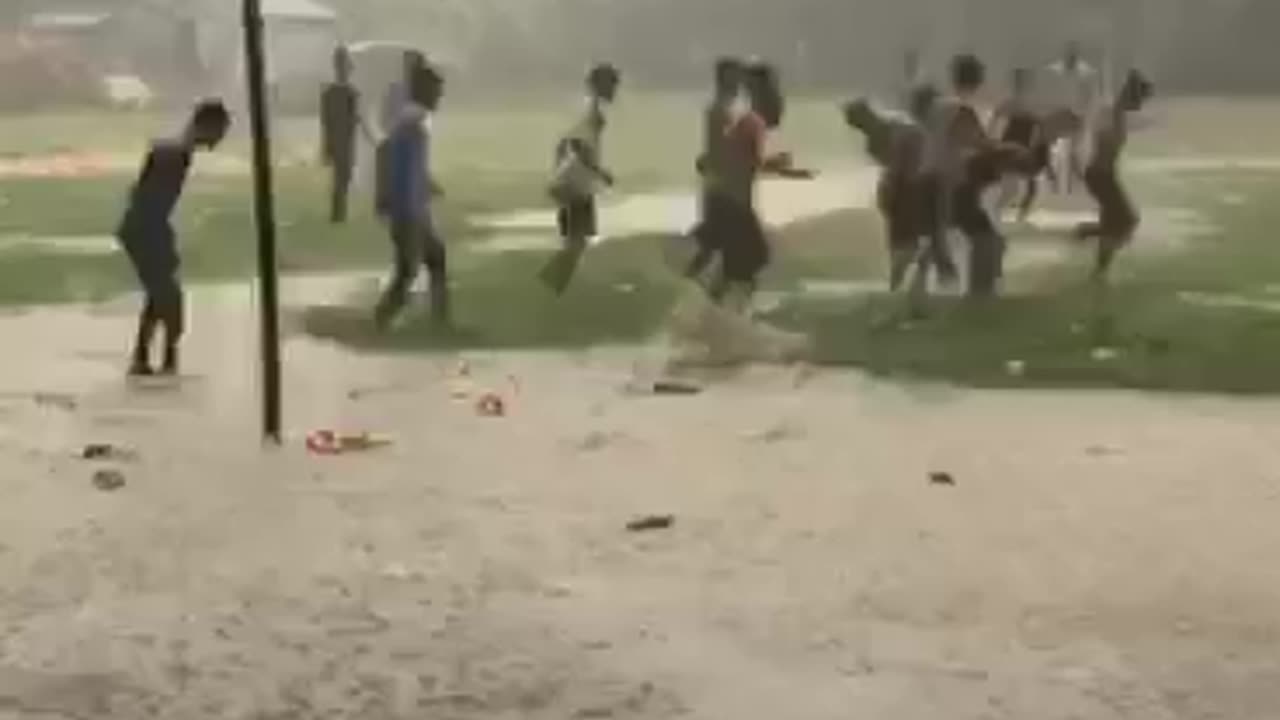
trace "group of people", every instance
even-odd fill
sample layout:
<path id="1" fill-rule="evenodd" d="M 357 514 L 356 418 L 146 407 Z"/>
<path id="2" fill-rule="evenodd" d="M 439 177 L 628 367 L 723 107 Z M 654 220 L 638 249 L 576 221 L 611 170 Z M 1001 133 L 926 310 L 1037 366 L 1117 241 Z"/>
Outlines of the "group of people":
<path id="1" fill-rule="evenodd" d="M 890 255 L 890 288 L 899 289 L 913 270 L 912 293 L 924 293 L 933 273 L 941 283 L 956 283 L 960 274 L 947 238 L 956 229 L 968 240 L 968 293 L 976 298 L 994 295 L 1002 274 L 1005 241 L 986 204 L 987 191 L 1002 181 L 1022 179 L 1028 186 L 1019 210 L 1025 216 L 1034 201 L 1039 176 L 1052 172 L 1051 147 L 1066 142 L 1071 157 L 1065 182 L 1078 175 L 1100 207 L 1098 220 L 1078 227 L 1077 237 L 1098 242 L 1096 275 L 1103 280 L 1116 251 L 1131 238 L 1139 218 L 1116 171 L 1128 135 L 1127 115 L 1143 106 L 1152 86 L 1138 71 L 1131 72 L 1113 98 L 1095 108 L 1085 92 L 1075 92 L 1076 101 L 1044 110 L 1031 101 L 1031 73 L 1015 71 L 1012 94 L 987 123 L 978 107 L 987 69 L 975 55 L 954 57 L 946 93 L 921 78 L 917 62 L 909 62 L 910 84 L 898 113 L 863 98 L 843 106 L 845 122 L 866 136 L 868 154 L 882 167 L 876 203 L 884 218 Z M 330 217 L 335 224 L 345 222 L 361 134 L 374 148 L 376 209 L 388 228 L 394 257 L 392 275 L 374 311 L 374 323 L 385 330 L 401 312 L 421 266 L 428 272 L 431 314 L 441 324 L 450 320 L 447 252 L 431 208 L 443 191 L 431 171 L 431 120 L 444 95 L 444 79 L 421 52 L 406 52 L 402 76 L 389 86 L 381 108 L 381 134 L 365 120 L 349 54 L 341 47 L 334 53 L 334 77 L 320 93 L 321 158 L 331 171 Z M 688 234 L 694 248 L 685 275 L 703 285 L 711 301 L 744 310 L 771 258 L 770 244 L 756 206 L 756 184 L 763 175 L 804 180 L 815 173 L 796 166 L 789 152 L 767 151 L 769 134 L 781 126 L 787 105 L 775 68 L 766 61 L 725 57 L 715 62 L 712 95 L 703 115 L 703 143 L 694 165 L 700 181 L 700 218 Z M 154 335 L 163 330 L 161 373 L 177 373 L 184 323 L 178 252 L 169 217 L 180 196 L 195 150 L 216 148 L 230 128 L 230 115 L 220 101 L 200 102 L 181 135 L 151 146 L 117 233 L 146 293 L 130 364 L 130 375 L 154 375 L 151 354 Z M 596 195 L 615 181 L 602 160 L 603 134 L 622 79 L 617 67 L 601 63 L 588 71 L 584 113 L 556 143 L 547 191 L 554 202 L 562 245 L 539 274 L 550 291 L 563 294 L 597 230 Z M 1078 55 L 1070 51 L 1062 74 L 1080 78 Z M 1087 128 L 1088 153 L 1077 152 Z"/>
<path id="2" fill-rule="evenodd" d="M 1129 114 L 1142 108 L 1152 94 L 1152 83 L 1136 70 L 1130 71 L 1112 98 L 1098 98 L 1096 74 L 1084 64 L 1076 47 L 1070 46 L 1062 61 L 1049 69 L 1048 83 L 1056 86 L 1046 99 L 1036 94 L 1034 74 L 1027 68 L 1014 69 L 1010 96 L 987 117 L 979 103 L 986 84 L 986 67 L 978 57 L 965 53 L 952 59 L 945 93 L 921 77 L 915 56 L 908 56 L 908 88 L 899 108 L 884 110 L 865 98 L 844 105 L 845 122 L 865 135 L 868 153 L 883 170 L 877 188 L 877 206 L 884 219 L 890 255 L 890 287 L 896 291 L 913 271 L 911 290 L 915 298 L 925 293 L 932 274 L 943 284 L 956 282 L 959 274 L 947 238 L 954 229 L 964 236 L 968 246 L 967 294 L 973 298 L 995 295 L 1003 270 L 1006 242 L 990 206 L 989 190 L 1001 184 L 994 210 L 1001 213 L 1018 181 L 1026 185 L 1017 212 L 1025 221 L 1035 201 L 1042 175 L 1068 190 L 1080 179 L 1099 207 L 1098 221 L 1081 224 L 1074 233 L 1080 241 L 1097 241 L 1094 278 L 1104 284 L 1116 252 L 1131 240 L 1140 218 L 1118 174 L 1118 164 L 1128 139 Z M 1065 157 L 1065 162 L 1055 168 L 1054 154 Z"/>

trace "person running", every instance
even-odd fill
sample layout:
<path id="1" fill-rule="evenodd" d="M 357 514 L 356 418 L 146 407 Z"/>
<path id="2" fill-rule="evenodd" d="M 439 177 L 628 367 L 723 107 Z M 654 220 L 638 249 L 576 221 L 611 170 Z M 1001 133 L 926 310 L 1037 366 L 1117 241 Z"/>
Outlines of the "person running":
<path id="1" fill-rule="evenodd" d="M 1018 222 L 1026 222 L 1037 198 L 1039 189 L 1039 178 L 1050 169 L 1051 141 L 1046 123 L 1038 116 L 1033 105 L 1032 88 L 1032 73 L 1026 68 L 1014 69 L 1012 80 L 1012 91 L 1010 97 L 996 109 L 992 119 L 990 134 L 1004 142 L 1024 149 L 1029 159 L 1028 164 L 1019 171 L 1007 176 L 996 206 L 998 212 L 1004 209 L 1017 191 L 1017 182 L 1021 179 L 1023 186 L 1021 199 L 1018 205 Z"/>
<path id="2" fill-rule="evenodd" d="M 755 204 L 756 183 L 760 175 L 766 173 L 794 179 L 812 179 L 814 172 L 795 167 L 791 156 L 788 152 L 766 153 L 769 131 L 779 128 L 785 115 L 785 101 L 775 69 L 764 61 L 753 61 L 745 66 L 744 85 L 750 100 L 750 108 L 735 119 L 728 130 L 729 151 L 721 178 L 727 199 L 724 223 L 725 241 L 721 249 L 722 260 L 720 275 L 710 289 L 711 299 L 719 304 L 733 296 L 733 305 L 744 310 L 758 284 L 759 275 L 771 260 L 769 243 Z"/>
<path id="3" fill-rule="evenodd" d="M 210 100 L 198 104 L 184 130 L 177 138 L 157 141 L 151 145 L 138 178 L 133 186 L 123 218 L 117 230 L 117 237 L 129 259 L 144 291 L 145 299 L 140 316 L 129 369 L 131 377 L 150 376 L 155 372 L 151 363 L 151 343 L 157 328 L 164 328 L 164 348 L 161 374 L 173 376 L 179 371 L 179 346 L 185 327 L 183 292 L 179 276 L 180 260 L 175 233 L 171 225 L 171 215 L 181 197 L 196 150 L 212 150 L 222 142 L 230 127 L 230 114 L 220 101 Z"/>
<path id="4" fill-rule="evenodd" d="M 890 261 L 889 289 L 894 292 L 900 288 L 912 264 L 919 261 L 917 273 L 928 272 L 931 256 L 921 252 L 921 240 L 929 235 L 930 225 L 920 189 L 920 165 L 925 139 L 923 123 L 928 119 L 936 101 L 936 90 L 927 85 L 918 88 L 909 102 L 911 115 L 906 117 L 880 112 L 868 100 L 856 100 L 845 105 L 843 111 L 846 123 L 866 136 L 866 152 L 882 169 L 877 183 L 876 200 L 885 225 Z"/>
<path id="5" fill-rule="evenodd" d="M 557 205 L 557 223 L 563 246 L 544 267 L 540 274 L 542 281 L 558 295 L 565 292 L 591 239 L 598 235 L 598 222 L 596 196 L 602 186 L 613 186 L 614 176 L 602 166 L 602 138 L 607 124 L 606 111 L 616 98 L 621 79 L 619 71 L 609 63 L 592 67 L 587 76 L 587 105 L 584 115 L 557 144 L 555 155 L 556 167 L 549 191 Z"/>
<path id="6" fill-rule="evenodd" d="M 385 215 L 394 251 L 392 276 L 375 310 L 375 321 L 378 329 L 387 329 L 407 303 L 409 291 L 418 274 L 420 264 L 425 265 L 429 275 L 430 308 L 434 321 L 445 326 L 451 321 L 446 249 L 435 224 L 432 199 L 444 194 L 431 173 L 431 117 L 438 109 L 443 94 L 444 80 L 434 68 L 425 66 L 411 71 L 405 82 L 408 100 L 385 142 L 385 177 L 381 180 L 385 188 Z"/>
<path id="7" fill-rule="evenodd" d="M 933 114 L 929 135 L 926 141 L 925 162 L 929 192 L 939 209 L 934 221 L 934 248 L 944 247 L 946 232 L 953 226 L 963 233 L 969 243 L 968 290 L 969 297 L 986 297 L 994 294 L 1002 269 L 1005 241 L 993 222 L 982 201 L 984 190 L 997 180 L 1018 154 L 992 140 L 987 134 L 977 104 L 986 76 L 985 65 L 974 55 L 963 54 L 955 57 L 951 65 L 952 95 L 941 103 Z"/>
<path id="8" fill-rule="evenodd" d="M 1082 240 L 1097 239 L 1098 245 L 1094 274 L 1095 281 L 1104 286 L 1116 253 L 1130 242 L 1140 223 L 1140 217 L 1119 176 L 1118 167 L 1129 137 L 1129 114 L 1141 110 L 1153 93 L 1153 86 L 1143 74 L 1135 70 L 1128 74 L 1117 96 L 1111 104 L 1099 111 L 1096 120 L 1092 153 L 1084 174 L 1086 189 L 1099 207 L 1098 221 L 1083 224 L 1076 229 L 1076 236 Z"/>
<path id="9" fill-rule="evenodd" d="M 716 62 L 714 73 L 714 94 L 703 115 L 703 137 L 702 150 L 696 164 L 702 188 L 699 222 L 689 234 L 696 242 L 697 250 L 686 270 L 686 277 L 700 280 L 725 245 L 726 217 L 732 217 L 732 209 L 725 206 L 732 201 L 723 185 L 726 165 L 731 151 L 728 130 L 740 110 L 736 106 L 741 97 L 744 68 L 743 62 L 735 58 L 722 58 Z"/>
<path id="10" fill-rule="evenodd" d="M 361 131 L 369 142 L 373 143 L 373 136 L 363 118 L 359 91 L 351 81 L 352 59 L 346 47 L 339 46 L 334 52 L 333 59 L 334 79 L 323 87 L 320 100 L 321 148 L 321 159 L 331 172 L 330 220 L 336 224 L 345 223 L 348 211 L 348 199 L 356 161 L 356 140 L 357 130 Z"/>
<path id="11" fill-rule="evenodd" d="M 1088 138 L 1092 130 L 1088 121 L 1094 117 L 1100 82 L 1099 73 L 1084 60 L 1079 43 L 1071 42 L 1066 45 L 1062 59 L 1050 65 L 1047 70 L 1049 113 L 1074 117 L 1080 122 L 1063 124 L 1070 130 L 1057 143 L 1060 155 L 1065 155 L 1065 167 L 1058 170 L 1056 176 L 1068 194 L 1073 192 L 1075 182 L 1083 177 L 1084 156 Z"/>

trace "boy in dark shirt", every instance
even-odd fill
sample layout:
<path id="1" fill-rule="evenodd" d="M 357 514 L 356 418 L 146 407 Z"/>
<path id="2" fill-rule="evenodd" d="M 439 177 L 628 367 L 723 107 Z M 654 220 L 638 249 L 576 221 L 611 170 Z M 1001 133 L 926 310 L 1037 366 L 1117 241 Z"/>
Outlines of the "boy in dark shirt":
<path id="1" fill-rule="evenodd" d="M 116 234 L 130 260 L 145 292 L 145 303 L 141 313 L 129 373 L 133 376 L 146 376 L 154 373 L 150 361 L 150 343 L 157 327 L 164 325 L 165 339 L 162 372 L 168 376 L 178 372 L 178 346 L 184 330 L 183 294 L 178 276 L 179 258 L 170 218 L 183 190 L 194 152 L 198 149 L 213 149 L 223 140 L 230 125 L 230 115 L 220 101 L 204 101 L 197 106 L 186 128 L 178 138 L 154 142 L 147 156 L 141 173 L 132 190 L 127 208 Z"/>
<path id="2" fill-rule="evenodd" d="M 925 165 L 941 187 L 934 200 L 941 208 L 935 221 L 935 243 L 941 243 L 943 235 L 952 227 L 958 228 L 969 242 L 968 291 L 969 297 L 988 297 L 995 294 L 1002 272 L 1005 241 L 983 204 L 983 194 L 987 187 L 1000 179 L 1017 149 L 998 143 L 988 136 L 976 106 L 976 99 L 985 82 L 985 66 L 976 56 L 959 54 L 952 62 L 951 75 L 953 94 L 939 105 L 932 118 L 930 135 L 926 144 Z"/>
<path id="3" fill-rule="evenodd" d="M 895 291 L 900 288 L 912 264 L 919 260 L 918 273 L 926 273 L 932 265 L 933 254 L 921 251 L 921 240 L 930 233 L 930 223 L 924 196 L 921 191 L 920 171 L 925 131 L 921 124 L 929 118 L 937 93 L 931 86 L 922 86 L 915 91 L 909 101 L 911 118 L 896 118 L 879 112 L 867 100 L 856 100 L 844 106 L 845 123 L 865 135 L 867 153 L 882 169 L 876 192 L 877 207 L 884 220 L 890 255 L 890 290 Z"/>
<path id="4" fill-rule="evenodd" d="M 360 110 L 360 93 L 351 81 L 352 62 L 348 49 L 340 47 L 333 52 L 334 80 L 323 87 L 320 100 L 321 147 L 322 159 L 332 172 L 331 221 L 336 224 L 346 222 L 348 199 L 356 161 L 356 133 L 359 128 L 371 143 L 373 138 Z"/>
<path id="5" fill-rule="evenodd" d="M 991 136 L 1000 138 L 1002 142 L 1023 148 L 1028 153 L 1029 162 L 1022 171 L 1010 174 L 1008 181 L 1022 180 L 1024 184 L 1022 197 L 1018 207 L 1018 218 L 1021 223 L 1027 221 L 1039 192 L 1039 176 L 1051 170 L 1051 139 L 1048 135 L 1046 125 L 1032 107 L 1032 74 L 1027 68 L 1016 68 L 1012 76 L 1012 91 L 1010 97 L 997 108 L 992 121 Z M 997 208 L 1002 211 L 1008 204 L 1016 187 L 1013 182 L 1006 182 L 997 203 Z"/>
<path id="6" fill-rule="evenodd" d="M 1095 280 L 1100 284 L 1105 284 L 1110 267 L 1118 250 L 1130 241 L 1140 222 L 1139 215 L 1119 178 L 1118 165 L 1128 140 L 1128 114 L 1140 110 L 1149 99 L 1153 89 L 1151 83 L 1137 70 L 1131 71 L 1114 102 L 1100 111 L 1094 128 L 1094 145 L 1092 154 L 1084 174 L 1086 188 L 1099 206 L 1099 219 L 1095 222 L 1083 224 L 1077 228 L 1077 237 L 1083 240 L 1096 238 L 1099 243 L 1095 268 Z"/>

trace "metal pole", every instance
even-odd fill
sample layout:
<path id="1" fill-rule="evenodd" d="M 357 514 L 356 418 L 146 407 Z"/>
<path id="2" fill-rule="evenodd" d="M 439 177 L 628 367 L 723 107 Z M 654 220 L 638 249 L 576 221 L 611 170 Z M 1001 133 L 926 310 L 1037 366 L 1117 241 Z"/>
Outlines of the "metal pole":
<path id="1" fill-rule="evenodd" d="M 276 261 L 276 232 L 273 201 L 269 123 L 266 106 L 265 67 L 263 44 L 263 22 L 259 0 L 243 0 L 244 45 L 246 64 L 246 76 L 253 143 L 255 215 L 258 234 L 259 298 L 261 325 L 261 368 L 263 427 L 264 438 L 278 445 L 282 440 L 281 372 L 278 297 L 278 273 Z"/>

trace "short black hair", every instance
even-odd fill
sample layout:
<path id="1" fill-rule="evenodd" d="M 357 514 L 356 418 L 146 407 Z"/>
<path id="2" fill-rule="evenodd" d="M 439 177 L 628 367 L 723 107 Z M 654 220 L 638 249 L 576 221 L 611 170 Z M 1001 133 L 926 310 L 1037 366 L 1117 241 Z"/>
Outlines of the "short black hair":
<path id="1" fill-rule="evenodd" d="M 416 102 L 421 102 L 431 93 L 437 93 L 443 88 L 444 79 L 438 70 L 428 63 L 424 62 L 422 66 L 414 69 L 408 81 L 408 96 Z"/>
<path id="2" fill-rule="evenodd" d="M 984 64 L 977 56 L 970 53 L 966 53 L 955 56 L 951 64 L 951 80 L 955 90 L 970 91 L 980 88 L 986 81 L 986 69 Z"/>
<path id="3" fill-rule="evenodd" d="M 231 119 L 230 113 L 223 102 L 217 99 L 207 99 L 199 102 L 193 112 L 191 122 L 193 126 L 204 128 L 216 127 L 224 129 L 230 125 Z"/>
<path id="4" fill-rule="evenodd" d="M 745 68 L 745 81 L 755 112 L 759 114 L 769 128 L 776 128 L 781 125 L 785 112 L 785 99 L 782 93 L 780 80 L 776 68 L 766 61 L 757 59 L 748 63 Z"/>
<path id="5" fill-rule="evenodd" d="M 593 86 L 605 83 L 616 85 L 620 82 L 621 74 L 618 68 L 614 65 L 610 63 L 600 63 L 593 66 L 588 73 L 587 78 L 587 82 Z"/>
<path id="6" fill-rule="evenodd" d="M 924 83 L 918 85 L 911 90 L 909 97 L 909 112 L 915 119 L 920 120 L 926 117 L 933 110 L 940 93 L 932 83 Z"/>
<path id="7" fill-rule="evenodd" d="M 1127 100 L 1139 104 L 1145 103 L 1154 92 L 1154 84 L 1140 71 L 1132 68 L 1126 76 L 1122 90 L 1122 96 Z"/>
<path id="8" fill-rule="evenodd" d="M 743 79 L 744 63 L 736 57 L 724 56 L 716 60 L 714 67 L 715 87 L 719 90 L 737 89 Z"/>

